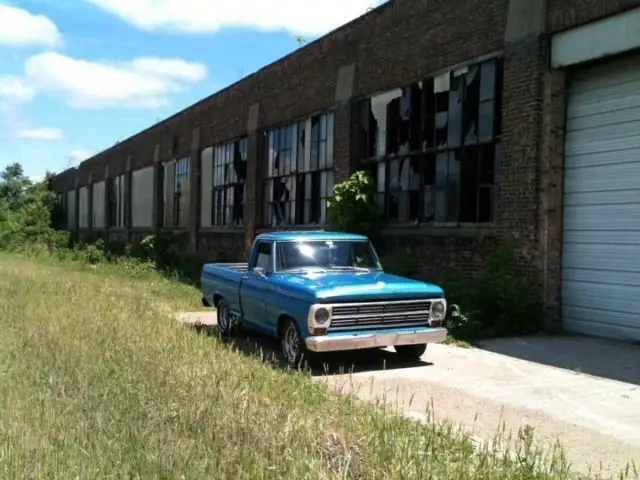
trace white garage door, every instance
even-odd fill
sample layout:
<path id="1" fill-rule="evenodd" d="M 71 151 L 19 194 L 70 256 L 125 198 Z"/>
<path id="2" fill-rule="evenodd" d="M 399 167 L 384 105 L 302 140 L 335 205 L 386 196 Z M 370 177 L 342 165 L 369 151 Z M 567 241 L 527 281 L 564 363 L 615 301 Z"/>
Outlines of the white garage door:
<path id="1" fill-rule="evenodd" d="M 572 79 L 568 97 L 565 154 L 563 274 L 562 292 L 563 304 L 563 322 L 566 330 L 585 334 L 640 341 L 640 58 L 633 58 L 605 64 L 576 74 Z"/>

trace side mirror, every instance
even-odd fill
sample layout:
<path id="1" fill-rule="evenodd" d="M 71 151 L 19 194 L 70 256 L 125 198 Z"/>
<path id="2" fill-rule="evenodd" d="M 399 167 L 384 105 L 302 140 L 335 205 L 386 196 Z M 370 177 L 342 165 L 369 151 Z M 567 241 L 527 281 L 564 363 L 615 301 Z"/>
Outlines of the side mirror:
<path id="1" fill-rule="evenodd" d="M 261 267 L 254 267 L 253 270 L 253 272 L 256 277 L 263 278 L 263 279 L 267 277 L 266 276 L 264 269 Z"/>

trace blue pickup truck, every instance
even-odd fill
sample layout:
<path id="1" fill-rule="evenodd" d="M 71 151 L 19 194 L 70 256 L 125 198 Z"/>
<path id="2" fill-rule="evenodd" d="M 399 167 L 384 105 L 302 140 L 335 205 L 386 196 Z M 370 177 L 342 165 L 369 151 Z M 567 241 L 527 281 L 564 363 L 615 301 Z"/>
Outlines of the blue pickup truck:
<path id="1" fill-rule="evenodd" d="M 229 338 L 239 326 L 257 330 L 280 339 L 285 360 L 296 366 L 304 357 L 308 359 L 318 353 L 394 346 L 396 353 L 408 359 L 417 359 L 424 354 L 428 343 L 437 343 L 446 340 L 447 330 L 443 326 L 447 308 L 443 290 L 435 285 L 397 276 L 384 272 L 374 247 L 366 236 L 316 231 L 312 232 L 279 232 L 259 234 L 255 240 L 248 264 L 205 264 L 202 269 L 201 286 L 204 306 L 216 307 L 219 335 Z"/>

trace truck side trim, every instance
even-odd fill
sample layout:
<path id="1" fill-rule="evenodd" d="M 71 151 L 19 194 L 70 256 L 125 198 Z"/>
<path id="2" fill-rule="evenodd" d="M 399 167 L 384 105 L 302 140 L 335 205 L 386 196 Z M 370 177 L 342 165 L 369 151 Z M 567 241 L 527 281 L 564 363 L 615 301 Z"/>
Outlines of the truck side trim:
<path id="1" fill-rule="evenodd" d="M 309 350 L 313 352 L 326 352 L 352 350 L 374 348 L 383 348 L 388 346 L 439 343 L 443 342 L 446 338 L 447 334 L 447 329 L 443 328 L 426 328 L 409 331 L 401 332 L 389 332 L 340 334 L 312 337 L 306 337 L 306 345 Z"/>

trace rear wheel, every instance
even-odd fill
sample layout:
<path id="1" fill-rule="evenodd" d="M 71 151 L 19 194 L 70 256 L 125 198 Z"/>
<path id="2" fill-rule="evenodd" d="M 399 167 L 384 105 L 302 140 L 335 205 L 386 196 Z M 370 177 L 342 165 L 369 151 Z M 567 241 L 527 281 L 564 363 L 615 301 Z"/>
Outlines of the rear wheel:
<path id="1" fill-rule="evenodd" d="M 232 334 L 232 317 L 228 306 L 224 300 L 220 300 L 217 307 L 217 313 L 218 333 L 220 338 L 229 338 Z"/>
<path id="2" fill-rule="evenodd" d="M 415 361 L 419 360 L 422 355 L 426 352 L 427 344 L 417 344 L 413 345 L 403 345 L 393 346 L 398 355 L 403 359 L 409 361 Z"/>

